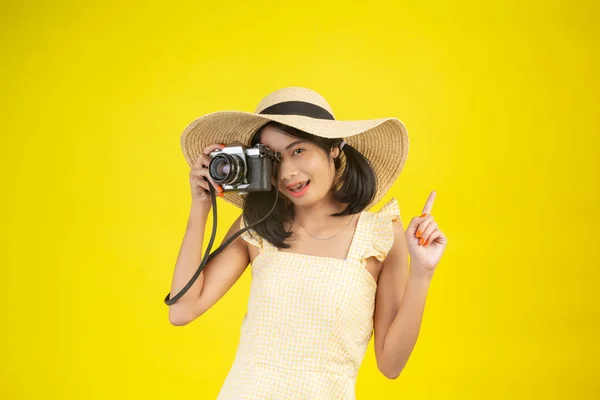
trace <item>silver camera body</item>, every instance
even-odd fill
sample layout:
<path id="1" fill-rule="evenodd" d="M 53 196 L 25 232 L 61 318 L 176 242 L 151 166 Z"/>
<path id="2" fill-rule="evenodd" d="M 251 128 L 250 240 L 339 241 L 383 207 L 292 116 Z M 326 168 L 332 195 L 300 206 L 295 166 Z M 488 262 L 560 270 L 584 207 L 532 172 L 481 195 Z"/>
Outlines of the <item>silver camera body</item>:
<path id="1" fill-rule="evenodd" d="M 235 191 L 242 195 L 252 191 L 267 191 L 271 190 L 274 163 L 280 160 L 280 154 L 272 151 L 262 144 L 258 144 L 253 147 L 248 147 L 238 142 L 234 142 L 223 148 L 215 150 L 209 154 L 211 160 L 208 167 L 209 174 L 215 183 L 220 184 L 224 191 Z"/>

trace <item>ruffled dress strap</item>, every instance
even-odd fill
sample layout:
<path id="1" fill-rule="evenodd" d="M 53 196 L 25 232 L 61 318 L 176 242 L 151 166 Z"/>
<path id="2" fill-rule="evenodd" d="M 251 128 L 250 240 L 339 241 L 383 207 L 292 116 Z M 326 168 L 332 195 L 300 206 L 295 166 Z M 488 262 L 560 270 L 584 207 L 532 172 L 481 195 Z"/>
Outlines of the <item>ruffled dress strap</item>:
<path id="1" fill-rule="evenodd" d="M 263 246 L 263 241 L 262 237 L 259 236 L 254 229 L 250 229 L 242 233 L 241 237 L 247 242 L 256 247 L 257 247 L 262 250 Z M 240 229 L 244 229 L 246 226 L 243 216 L 240 220 Z"/>
<path id="2" fill-rule="evenodd" d="M 249 229 L 241 234 L 241 236 L 245 241 L 258 248 L 261 252 L 272 252 L 277 249 L 270 242 L 263 238 L 253 229 Z M 244 229 L 246 226 L 243 217 L 240 220 L 240 229 Z"/>
<path id="3" fill-rule="evenodd" d="M 371 215 L 371 232 L 370 239 L 367 243 L 365 252 L 363 254 L 363 260 L 373 256 L 380 261 L 384 260 L 391 249 L 394 242 L 394 234 L 392 222 L 400 219 L 400 211 L 398 202 L 394 197 L 379 210 Z"/>

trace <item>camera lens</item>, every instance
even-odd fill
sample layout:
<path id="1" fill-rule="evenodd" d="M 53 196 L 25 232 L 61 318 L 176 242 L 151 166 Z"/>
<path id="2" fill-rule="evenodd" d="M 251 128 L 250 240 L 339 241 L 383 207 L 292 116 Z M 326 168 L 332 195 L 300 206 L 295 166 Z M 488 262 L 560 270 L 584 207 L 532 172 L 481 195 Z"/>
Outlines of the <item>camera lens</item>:
<path id="1" fill-rule="evenodd" d="M 221 153 L 214 156 L 211 160 L 209 166 L 209 174 L 214 181 L 219 184 L 236 185 L 241 183 L 245 174 L 244 165 L 242 161 L 238 156 L 225 153 Z"/>

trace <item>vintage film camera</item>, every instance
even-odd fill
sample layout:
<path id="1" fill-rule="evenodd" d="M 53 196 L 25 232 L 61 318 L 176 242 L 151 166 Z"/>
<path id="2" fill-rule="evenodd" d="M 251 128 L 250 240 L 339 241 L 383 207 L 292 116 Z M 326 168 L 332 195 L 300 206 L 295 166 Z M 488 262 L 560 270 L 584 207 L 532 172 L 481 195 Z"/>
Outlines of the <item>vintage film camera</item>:
<path id="1" fill-rule="evenodd" d="M 221 185 L 224 191 L 235 191 L 243 194 L 256 191 L 270 191 L 272 186 L 273 168 L 276 161 L 280 161 L 280 154 L 271 150 L 262 144 L 258 144 L 253 147 L 248 147 L 239 142 L 234 142 L 229 144 L 224 148 L 215 150 L 209 154 L 211 160 L 208 167 L 210 175 L 214 182 Z"/>

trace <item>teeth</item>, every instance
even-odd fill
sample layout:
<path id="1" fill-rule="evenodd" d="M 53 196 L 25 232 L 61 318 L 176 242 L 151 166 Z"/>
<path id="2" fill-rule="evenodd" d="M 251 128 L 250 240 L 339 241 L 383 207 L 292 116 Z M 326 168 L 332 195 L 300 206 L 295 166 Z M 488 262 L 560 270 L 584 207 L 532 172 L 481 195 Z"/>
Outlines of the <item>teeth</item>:
<path id="1" fill-rule="evenodd" d="M 302 182 L 296 185 L 291 187 L 290 189 L 292 190 L 297 189 L 306 183 Z"/>

